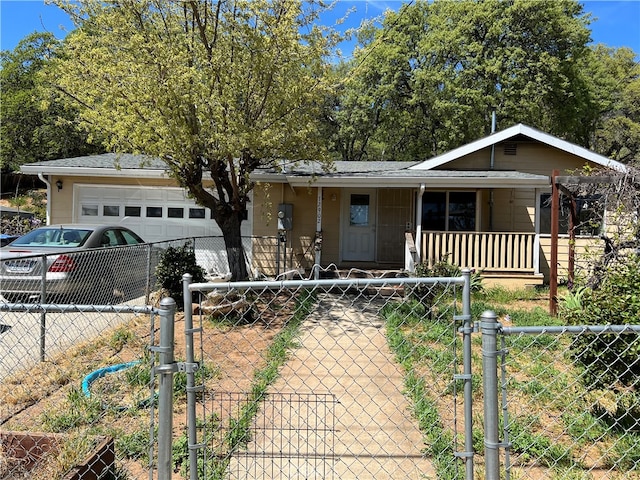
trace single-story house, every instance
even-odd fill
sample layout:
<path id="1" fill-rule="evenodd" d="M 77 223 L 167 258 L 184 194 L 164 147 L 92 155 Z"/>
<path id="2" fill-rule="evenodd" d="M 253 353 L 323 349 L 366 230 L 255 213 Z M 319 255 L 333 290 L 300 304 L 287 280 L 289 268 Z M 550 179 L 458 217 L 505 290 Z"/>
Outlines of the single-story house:
<path id="1" fill-rule="evenodd" d="M 271 275 L 293 269 L 309 270 L 316 264 L 324 268 L 396 269 L 412 267 L 417 262 L 433 263 L 446 258 L 449 262 L 481 271 L 487 280 L 515 285 L 538 285 L 549 279 L 551 254 L 550 215 L 551 174 L 556 169 L 564 176 L 587 165 L 622 170 L 624 165 L 521 123 L 427 160 L 418 162 L 337 162 L 333 171 L 324 172 L 316 162 L 302 163 L 287 170 L 259 170 L 252 175 L 257 183 L 243 231 L 253 271 Z M 137 156 L 106 154 L 23 165 L 21 172 L 39 176 L 48 186 L 49 223 L 117 222 L 131 227 L 148 241 L 220 234 L 208 211 L 194 204 L 166 173 L 161 160 L 142 163 Z M 559 275 L 566 275 L 569 240 L 566 231 L 561 231 L 558 257 Z M 577 249 L 598 241 L 597 231 L 578 231 Z"/>

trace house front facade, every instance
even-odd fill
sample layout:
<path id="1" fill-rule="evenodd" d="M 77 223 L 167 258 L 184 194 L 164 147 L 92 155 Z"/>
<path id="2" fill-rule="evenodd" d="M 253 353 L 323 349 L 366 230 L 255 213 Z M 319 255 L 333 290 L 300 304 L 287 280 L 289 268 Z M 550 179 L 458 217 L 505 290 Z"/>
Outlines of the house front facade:
<path id="1" fill-rule="evenodd" d="M 336 162 L 334 170 L 325 173 L 316 162 L 303 163 L 284 171 L 259 170 L 253 174 L 256 185 L 243 231 L 253 273 L 271 276 L 292 270 L 310 272 L 315 264 L 322 269 L 412 269 L 416 262 L 431 264 L 443 260 L 480 271 L 488 281 L 515 286 L 543 284 L 549 278 L 551 253 L 550 214 L 551 175 L 554 169 L 565 175 L 585 167 L 623 169 L 623 165 L 532 128 L 519 124 L 424 162 Z M 198 206 L 166 175 L 162 162 L 152 160 L 142 164 L 139 157 L 104 155 L 23 165 L 22 173 L 38 175 L 48 185 L 49 223 L 121 223 L 138 232 L 147 241 L 220 234 L 208 210 Z M 569 236 L 561 235 L 558 244 L 559 276 L 567 275 Z M 598 243 L 597 231 L 580 231 L 575 243 L 578 250 Z"/>

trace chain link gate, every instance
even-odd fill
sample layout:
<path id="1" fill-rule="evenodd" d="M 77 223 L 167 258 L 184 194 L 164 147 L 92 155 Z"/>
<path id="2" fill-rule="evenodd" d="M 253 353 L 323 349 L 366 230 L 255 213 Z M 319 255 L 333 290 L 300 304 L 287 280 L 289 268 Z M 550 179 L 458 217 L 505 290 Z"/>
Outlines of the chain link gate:
<path id="1" fill-rule="evenodd" d="M 462 423 L 471 428 L 471 412 L 465 408 L 466 419 L 460 418 L 458 395 L 464 390 L 471 395 L 471 363 L 463 365 L 461 350 L 470 347 L 469 272 L 458 278 L 402 278 L 191 284 L 188 274 L 185 279 L 184 356 L 177 369 L 187 372 L 187 412 L 182 437 L 173 443 L 183 445 L 182 475 L 191 479 L 238 478 L 451 478 L 472 473 L 471 433 L 460 436 L 457 430 Z M 467 338 L 463 342 L 457 330 L 465 324 Z M 172 477 L 159 470 L 159 479 Z"/>

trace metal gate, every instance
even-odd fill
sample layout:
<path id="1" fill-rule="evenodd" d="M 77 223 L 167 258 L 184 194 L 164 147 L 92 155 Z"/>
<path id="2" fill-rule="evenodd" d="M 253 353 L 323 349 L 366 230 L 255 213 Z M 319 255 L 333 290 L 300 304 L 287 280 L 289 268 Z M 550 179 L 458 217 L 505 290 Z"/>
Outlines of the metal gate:
<path id="1" fill-rule="evenodd" d="M 185 362 L 178 362 L 179 370 L 186 372 L 187 424 L 184 434 L 184 454 L 183 473 L 190 478 L 325 478 L 442 478 L 471 463 L 470 445 L 460 445 L 456 427 L 464 423 L 458 416 L 458 393 L 471 384 L 470 366 L 462 365 L 463 342 L 457 331 L 469 317 L 468 274 L 455 278 L 402 278 L 195 284 L 185 275 Z M 159 445 L 159 470 L 165 460 Z M 430 346 L 424 348 L 424 337 L 428 337 Z"/>

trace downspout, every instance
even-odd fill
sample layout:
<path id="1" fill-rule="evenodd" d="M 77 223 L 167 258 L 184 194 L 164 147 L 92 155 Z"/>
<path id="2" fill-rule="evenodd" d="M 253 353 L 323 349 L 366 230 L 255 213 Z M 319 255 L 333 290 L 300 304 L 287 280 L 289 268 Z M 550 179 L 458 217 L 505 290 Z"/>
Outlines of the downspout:
<path id="1" fill-rule="evenodd" d="M 417 201 L 416 216 L 416 239 L 415 241 L 417 254 L 417 259 L 418 263 L 422 263 L 421 252 L 422 254 L 422 202 L 422 197 L 424 192 L 426 188 L 426 184 L 422 183 L 419 189 L 419 193 Z"/>
<path id="2" fill-rule="evenodd" d="M 44 176 L 41 172 L 38 173 L 38 177 L 47 187 L 47 191 L 46 196 L 47 200 L 46 211 L 46 225 L 50 225 L 51 205 L 52 204 L 51 197 L 51 185 L 49 181 Z"/>

